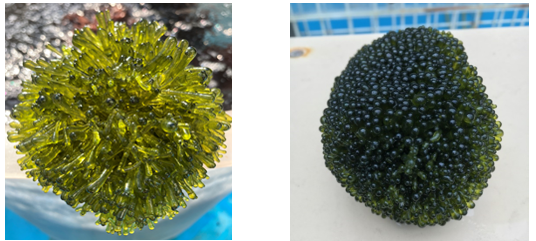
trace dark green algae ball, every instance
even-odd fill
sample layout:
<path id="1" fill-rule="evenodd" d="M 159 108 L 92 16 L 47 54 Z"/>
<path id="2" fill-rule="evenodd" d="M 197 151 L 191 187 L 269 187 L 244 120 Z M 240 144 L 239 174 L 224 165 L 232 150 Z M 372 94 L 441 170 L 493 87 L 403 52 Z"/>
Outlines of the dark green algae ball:
<path id="1" fill-rule="evenodd" d="M 401 223 L 414 224 L 420 226 L 444 224 L 451 219 L 460 220 L 482 194 L 493 171 L 503 133 L 495 111 L 496 105 L 489 99 L 476 68 L 470 65 L 462 43 L 449 32 L 440 32 L 432 28 L 418 27 L 389 33 L 361 48 L 335 80 L 328 103 L 321 120 L 323 150 L 326 166 L 350 195 L 372 209 L 374 213 Z"/>

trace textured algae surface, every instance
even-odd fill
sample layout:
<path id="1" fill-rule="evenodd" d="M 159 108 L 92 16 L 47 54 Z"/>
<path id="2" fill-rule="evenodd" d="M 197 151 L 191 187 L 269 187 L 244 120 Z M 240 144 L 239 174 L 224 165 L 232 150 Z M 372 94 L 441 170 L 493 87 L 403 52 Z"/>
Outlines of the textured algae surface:
<path id="1" fill-rule="evenodd" d="M 336 79 L 321 120 L 323 150 L 326 166 L 351 196 L 371 208 L 371 212 L 401 223 L 413 224 L 423 227 L 427 225 L 443 225 L 451 219 L 460 220 L 482 194 L 493 171 L 503 133 L 498 117 L 494 110 L 496 106 L 485 92 L 482 77 L 478 75 L 477 68 L 468 63 L 468 58 L 462 43 L 449 32 L 441 32 L 432 28 L 418 27 L 389 33 L 361 48 Z"/>
<path id="2" fill-rule="evenodd" d="M 189 66 L 197 51 L 188 46 L 188 42 L 170 37 L 163 41 L 159 40 L 166 30 L 156 22 L 139 21 L 130 28 L 123 23 L 111 21 L 109 11 L 97 14 L 98 30 L 96 34 L 86 27 L 74 32 L 73 47 L 62 46 L 61 50 L 46 46 L 60 58 L 50 61 L 25 61 L 23 66 L 33 71 L 32 80 L 22 81 L 23 91 L 18 97 L 21 103 L 14 107 L 11 117 L 16 120 L 9 125 L 15 129 L 7 134 L 10 142 L 18 142 L 17 153 L 25 155 L 18 162 L 29 178 L 33 178 L 47 192 L 51 190 L 82 215 L 93 211 L 98 218 L 95 224 L 105 226 L 107 232 L 127 235 L 146 226 L 153 229 L 159 218 L 172 217 L 178 213 L 178 207 L 186 208 L 186 202 L 197 197 L 192 188 L 204 188 L 203 179 L 208 179 L 206 167 L 213 168 L 225 152 L 225 131 L 230 129 L 232 118 L 222 110 L 223 96 L 219 89 L 206 87 L 212 76 L 211 69 Z"/>

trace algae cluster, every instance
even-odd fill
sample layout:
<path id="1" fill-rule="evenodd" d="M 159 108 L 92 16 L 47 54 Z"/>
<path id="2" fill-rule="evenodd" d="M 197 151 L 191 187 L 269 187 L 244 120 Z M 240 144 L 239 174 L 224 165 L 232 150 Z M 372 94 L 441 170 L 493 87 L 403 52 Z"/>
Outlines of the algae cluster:
<path id="1" fill-rule="evenodd" d="M 388 33 L 361 48 L 335 80 L 329 100 L 321 118 L 321 127 L 324 158 L 326 166 L 350 195 L 367 206 L 374 213 L 401 223 L 414 224 L 423 227 L 427 225 L 443 225 L 451 219 L 461 219 L 482 194 L 493 171 L 503 133 L 495 110 L 496 106 L 485 92 L 482 77 L 478 75 L 477 68 L 469 64 L 463 43 L 448 32 L 441 32 L 433 28 L 418 27 Z"/>
<path id="2" fill-rule="evenodd" d="M 148 225 L 151 230 L 159 218 L 172 217 L 178 213 L 178 207 L 185 207 L 188 200 L 197 198 L 193 188 L 205 187 L 202 180 L 209 178 L 205 167 L 213 168 L 225 152 L 225 131 L 230 128 L 232 119 L 222 110 L 223 96 L 218 88 L 207 88 L 212 75 L 211 69 L 189 66 L 197 51 L 188 46 L 188 42 L 170 37 L 163 41 L 159 40 L 167 30 L 156 22 L 139 21 L 130 28 L 123 23 L 111 21 L 109 12 L 97 13 L 98 29 L 95 34 L 87 27 L 74 32 L 73 47 L 62 46 L 60 51 L 48 45 L 48 49 L 61 57 L 50 61 L 25 61 L 23 66 L 33 71 L 32 79 L 22 83 L 22 92 L 18 97 L 21 103 L 14 107 L 11 117 L 16 120 L 9 125 L 16 129 L 8 133 L 9 142 L 21 142 L 16 146 L 19 154 L 26 155 L 17 161 L 28 177 L 39 183 L 45 192 L 51 190 L 83 215 L 93 211 L 98 218 L 95 224 L 105 226 L 107 232 L 127 235 Z"/>

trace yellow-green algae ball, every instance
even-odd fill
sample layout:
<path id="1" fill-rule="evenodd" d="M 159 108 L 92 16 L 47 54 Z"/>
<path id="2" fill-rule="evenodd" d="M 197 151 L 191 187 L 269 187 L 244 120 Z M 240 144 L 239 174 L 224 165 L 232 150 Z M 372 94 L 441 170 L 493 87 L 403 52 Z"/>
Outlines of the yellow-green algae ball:
<path id="1" fill-rule="evenodd" d="M 226 148 L 224 131 L 230 128 L 232 118 L 222 110 L 223 96 L 219 89 L 206 87 L 213 74 L 209 68 L 193 67 L 188 65 L 196 54 L 196 50 L 188 46 L 188 42 L 170 37 L 163 41 L 158 40 L 167 30 L 156 22 L 140 21 L 129 28 L 123 23 L 116 23 L 110 20 L 109 12 L 97 13 L 98 29 L 96 35 L 88 27 L 74 31 L 73 47 L 62 46 L 61 52 L 48 44 L 47 48 L 62 57 L 49 62 L 42 60 L 25 62 L 24 66 L 34 72 L 31 81 L 22 81 L 23 90 L 19 97 L 21 103 L 14 107 L 11 117 L 17 121 L 10 124 L 15 130 L 8 132 L 9 142 L 21 142 L 16 146 L 19 154 L 26 155 L 17 161 L 28 177 L 38 181 L 46 193 L 50 189 L 82 215 L 89 211 L 94 212 L 98 219 L 95 224 L 106 226 L 107 232 L 127 235 L 147 225 L 152 229 L 158 218 L 171 217 L 178 214 L 177 207 L 186 207 L 186 201 L 197 198 L 192 187 L 205 187 L 201 180 L 208 179 L 206 168 L 213 168 L 225 152 L 222 148 Z"/>

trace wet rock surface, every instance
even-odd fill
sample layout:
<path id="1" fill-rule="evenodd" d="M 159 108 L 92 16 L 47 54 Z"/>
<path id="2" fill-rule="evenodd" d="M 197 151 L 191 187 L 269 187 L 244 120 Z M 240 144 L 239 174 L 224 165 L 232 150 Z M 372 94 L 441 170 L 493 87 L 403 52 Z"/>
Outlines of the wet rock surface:
<path id="1" fill-rule="evenodd" d="M 114 21 L 123 21 L 130 25 L 142 18 L 159 22 L 166 25 L 168 31 L 163 37 L 174 36 L 179 39 L 187 39 L 198 51 L 198 56 L 193 60 L 192 65 L 208 67 L 213 70 L 213 80 L 208 84 L 211 88 L 216 87 L 221 89 L 225 99 L 224 110 L 232 110 L 232 15 L 231 4 L 100 4 L 96 3 L 86 4 L 75 3 L 45 4 L 7 3 L 5 13 L 6 46 L 5 51 L 6 111 L 11 110 L 18 101 L 17 96 L 21 90 L 21 81 L 30 79 L 31 71 L 22 67 L 23 61 L 27 59 L 36 60 L 40 58 L 48 59 L 53 58 L 51 51 L 45 48 L 46 41 L 58 49 L 62 45 L 71 45 L 73 30 L 87 25 L 93 29 L 96 25 L 95 12 L 109 10 Z"/>

